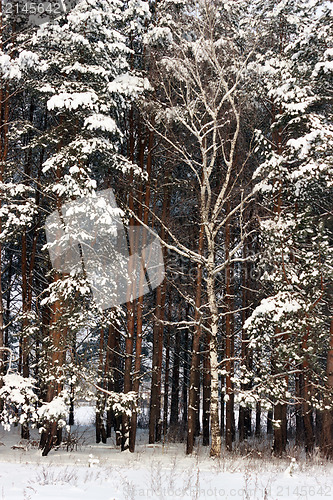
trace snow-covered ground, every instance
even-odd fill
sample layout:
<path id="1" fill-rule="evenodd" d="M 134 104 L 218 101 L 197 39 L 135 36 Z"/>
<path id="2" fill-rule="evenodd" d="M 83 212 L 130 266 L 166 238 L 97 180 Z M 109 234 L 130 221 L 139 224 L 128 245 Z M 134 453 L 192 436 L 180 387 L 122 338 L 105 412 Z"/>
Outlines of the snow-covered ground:
<path id="1" fill-rule="evenodd" d="M 304 457 L 290 455 L 288 459 L 281 460 L 265 456 L 260 458 L 257 453 L 248 452 L 245 456 L 227 454 L 219 460 L 211 460 L 208 448 L 199 447 L 194 455 L 190 457 L 185 456 L 183 444 L 147 445 L 145 432 L 140 434 L 135 454 L 121 452 L 115 446 L 113 439 L 108 440 L 108 444 L 94 444 L 94 427 L 79 428 L 81 443 L 76 450 L 68 452 L 64 449 L 54 450 L 46 457 L 42 457 L 37 445 L 38 433 L 31 436 L 31 443 L 21 442 L 18 428 L 13 428 L 10 433 L 0 431 L 0 441 L 4 444 L 0 448 L 0 500 L 96 499 L 100 500 L 151 499 L 264 499 L 268 500 L 295 499 L 333 499 L 333 465 L 321 462 L 319 457 L 306 461 Z M 77 423 L 86 424 L 93 420 L 93 409 L 83 408 L 76 413 Z"/>

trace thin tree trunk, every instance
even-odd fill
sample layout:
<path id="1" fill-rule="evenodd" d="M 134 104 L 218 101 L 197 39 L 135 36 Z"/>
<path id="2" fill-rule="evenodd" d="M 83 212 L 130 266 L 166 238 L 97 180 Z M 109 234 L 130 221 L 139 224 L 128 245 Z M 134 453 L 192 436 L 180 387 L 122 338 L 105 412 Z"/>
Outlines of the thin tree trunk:
<path id="1" fill-rule="evenodd" d="M 132 371 L 133 351 L 134 338 L 135 316 L 135 306 L 134 302 L 127 302 L 127 333 L 125 343 L 125 356 L 124 379 L 124 393 L 129 393 L 132 389 L 132 379 L 131 375 Z M 122 442 L 121 447 L 122 451 L 128 450 L 129 446 L 129 418 L 127 414 L 123 414 L 122 419 Z M 132 288 L 130 285 L 128 288 Z M 131 272 L 131 269 L 128 271 Z"/>
<path id="2" fill-rule="evenodd" d="M 121 388 L 120 385 L 120 372 L 121 368 L 120 347 L 120 332 L 116 325 L 110 325 L 111 334 L 109 336 L 110 353 L 109 362 L 109 390 L 119 393 Z M 111 407 L 108 411 L 108 419 L 111 425 L 113 424 L 116 436 L 116 445 L 121 447 L 121 417 L 117 412 L 116 414 Z"/>
<path id="3" fill-rule="evenodd" d="M 162 366 L 163 344 L 163 325 L 165 309 L 166 279 L 162 284 L 157 287 L 156 296 L 156 318 L 153 329 L 153 349 L 152 370 L 151 393 L 150 409 L 149 430 L 149 443 L 151 444 L 161 440 L 161 388 Z M 168 186 L 166 184 L 164 190 L 162 213 L 161 219 L 163 224 L 161 230 L 161 238 L 163 242 L 166 236 L 164 226 L 167 220 L 170 201 Z"/>
<path id="4" fill-rule="evenodd" d="M 194 436 L 197 437 L 200 435 L 201 428 L 200 423 L 200 414 L 201 394 L 201 374 L 200 365 L 199 368 L 197 378 L 197 389 L 196 408 L 197 408 L 195 422 L 195 431 Z"/>
<path id="5" fill-rule="evenodd" d="M 304 428 L 302 416 L 302 407 L 301 403 L 297 403 L 295 407 L 296 430 L 295 441 L 295 442 L 297 446 L 301 446 L 303 444 Z M 295 381 L 295 391 L 296 397 L 299 401 L 301 398 L 301 389 L 302 381 L 301 372 L 300 374 L 296 374 Z"/>
<path id="6" fill-rule="evenodd" d="M 167 433 L 168 425 L 168 413 L 169 391 L 169 377 L 170 355 L 170 332 L 168 328 L 167 333 L 166 358 L 165 365 L 164 387 L 164 391 L 163 414 L 163 436 L 165 437 Z"/>
<path id="7" fill-rule="evenodd" d="M 210 334 L 208 331 L 205 336 L 205 344 L 203 362 L 203 426 L 203 446 L 209 446 L 210 430 L 210 410 L 211 388 L 211 382 L 210 377 L 211 373 L 210 366 L 209 347 L 210 343 Z"/>
<path id="8" fill-rule="evenodd" d="M 267 413 L 267 426 L 266 428 L 267 434 L 272 434 L 273 430 L 273 410 L 271 409 L 269 409 Z"/>
<path id="9" fill-rule="evenodd" d="M 137 393 L 137 399 L 139 395 L 142 346 L 143 318 L 143 289 L 145 277 L 143 269 L 141 267 L 139 282 L 139 296 L 137 302 L 137 312 L 136 347 L 134 364 L 133 385 L 132 390 Z M 148 178 L 145 188 L 145 193 L 143 217 L 143 222 L 146 227 L 148 223 L 150 198 L 151 189 L 150 188 L 151 179 L 152 161 L 153 137 L 153 132 L 149 131 L 147 163 L 147 174 Z M 137 412 L 134 407 L 131 418 L 131 423 L 129 439 L 129 448 L 132 453 L 135 449 L 136 432 L 137 428 Z M 147 230 L 143 227 L 142 244 L 143 249 L 145 247 L 147 239 Z M 139 161 L 143 169 L 143 162 L 144 146 L 141 141 L 140 152 L 140 159 Z M 139 209 L 142 213 L 141 200 L 142 194 L 140 194 L 139 205 Z M 143 261 L 145 261 L 144 249 L 142 255 Z"/>
<path id="10" fill-rule="evenodd" d="M 261 435 L 261 406 L 260 402 L 257 402 L 256 405 L 256 420 L 255 431 L 255 435 L 256 437 L 260 437 Z"/>
<path id="11" fill-rule="evenodd" d="M 321 411 L 317 408 L 316 407 L 315 414 L 316 417 L 315 422 L 315 442 L 316 446 L 320 446 L 322 429 L 322 415 Z"/>
<path id="12" fill-rule="evenodd" d="M 28 290 L 27 267 L 27 234 L 24 230 L 22 237 L 22 302 L 23 316 L 22 329 L 21 342 L 22 364 L 22 371 L 23 377 L 28 378 L 29 376 L 28 346 L 28 340 L 27 331 L 29 322 L 28 319 L 29 308 L 30 304 L 28 302 Z M 25 423 L 21 427 L 21 439 L 29 439 L 29 428 Z"/>
<path id="13" fill-rule="evenodd" d="M 171 396 L 170 419 L 170 428 L 174 428 L 177 426 L 179 419 L 179 391 L 180 387 L 179 383 L 180 377 L 180 330 L 176 327 L 174 348 L 173 351 L 173 360 L 172 379 Z M 178 308 L 178 315 L 180 314 Z"/>
<path id="14" fill-rule="evenodd" d="M 182 422 L 182 432 L 186 428 L 188 416 L 187 414 L 188 406 L 188 383 L 189 365 L 188 352 L 189 334 L 189 330 L 186 328 L 184 331 L 184 335 L 183 346 L 184 350 L 183 361 L 183 374 L 182 397 L 182 405 L 183 409 Z M 185 319 L 188 319 L 189 308 L 187 304 L 185 315 Z"/>
<path id="15" fill-rule="evenodd" d="M 214 275 L 215 263 L 215 252 L 214 243 L 212 240 L 208 240 L 208 252 L 207 275 L 207 294 L 209 306 L 211 330 L 210 347 L 211 384 L 211 443 L 210 456 L 218 458 L 221 454 L 221 437 L 219 421 L 219 400 L 218 349 L 218 320 L 219 318 L 215 292 L 215 279 Z"/>
<path id="16" fill-rule="evenodd" d="M 200 308 L 201 304 L 202 272 L 202 265 L 198 263 L 197 272 L 196 287 L 195 310 L 194 320 L 195 324 L 192 347 L 192 354 L 190 374 L 190 383 L 189 394 L 188 411 L 187 442 L 186 453 L 189 454 L 193 453 L 194 440 L 196 428 L 196 420 L 199 415 L 198 400 L 199 402 L 199 365 L 200 357 L 199 352 L 201 332 L 200 320 L 201 318 Z M 201 256 L 203 252 L 204 236 L 204 226 L 200 226 L 199 236 L 198 252 Z"/>
<path id="17" fill-rule="evenodd" d="M 163 433 L 164 439 L 167 434 L 168 424 L 168 416 L 169 398 L 169 394 L 170 362 L 170 334 L 171 332 L 170 325 L 172 317 L 171 310 L 171 295 L 169 292 L 168 315 L 168 321 L 169 325 L 166 332 L 166 354 L 165 367 L 164 388 L 164 392 L 163 415 Z"/>
<path id="18" fill-rule="evenodd" d="M 10 320 L 11 296 L 11 282 L 13 270 L 13 257 L 11 254 L 9 259 L 8 276 L 8 288 L 6 300 L 6 312 L 4 315 L 5 321 L 5 325 L 9 325 Z M 9 330 L 8 326 L 4 329 L 4 345 L 7 349 L 9 346 Z M 4 356 L 4 363 L 6 363 L 9 357 L 9 355 L 8 351 L 5 351 Z M 0 208 L 1 206 L 1 200 L 0 202 Z M 0 371 L 1 373 L 1 368 Z"/>
<path id="19" fill-rule="evenodd" d="M 1 148 L 0 153 L 0 182 L 3 182 L 3 178 L 8 151 L 8 130 L 9 108 L 9 96 L 8 87 L 7 85 L 4 91 L 2 87 L 0 89 L 0 121 L 3 116 L 3 121 L 1 122 L 0 145 Z M 2 246 L 0 243 L 0 389 L 3 384 L 2 376 L 4 372 L 4 316 L 3 301 L 2 278 Z M 1 37 L 0 43 L 2 49 L 2 7 L 0 7 Z M 2 217 L 0 217 L 0 234 L 2 231 Z M 0 210 L 2 207 L 2 196 L 0 196 Z M 0 400 L 0 411 L 2 408 L 2 403 Z"/>
<path id="20" fill-rule="evenodd" d="M 233 431 L 233 413 L 232 382 L 231 380 L 233 375 L 232 370 L 232 364 L 231 359 L 233 355 L 232 350 L 232 338 L 233 334 L 232 329 L 231 313 L 232 305 L 232 299 L 231 295 L 232 291 L 231 282 L 231 268 L 229 260 L 230 250 L 231 231 L 230 224 L 230 218 L 228 218 L 225 225 L 225 260 L 227 261 L 226 270 L 226 286 L 225 290 L 226 296 L 226 310 L 227 312 L 225 322 L 226 320 L 226 346 L 225 350 L 226 364 L 226 411 L 226 430 L 225 437 L 226 447 L 228 451 L 232 451 Z M 227 202 L 227 214 L 230 214 L 230 201 Z"/>
<path id="21" fill-rule="evenodd" d="M 243 249 L 243 254 L 244 264 L 242 276 L 242 324 L 243 326 L 248 316 L 247 312 L 248 302 L 248 288 L 250 277 L 248 271 L 248 267 L 246 263 L 247 253 L 247 249 L 246 242 L 244 242 Z M 239 411 L 239 420 L 238 424 L 239 434 L 239 441 L 241 442 L 249 436 L 251 435 L 251 410 L 246 406 L 240 406 Z M 248 349 L 248 341 L 245 329 L 242 327 L 241 346 L 241 351 L 242 365 L 247 372 L 250 368 L 250 353 Z M 260 406 L 257 405 L 256 412 L 256 430 L 260 430 Z M 242 389 L 245 391 L 250 388 L 250 384 L 241 384 Z M 257 418 L 259 418 L 259 424 L 257 427 Z"/>
<path id="22" fill-rule="evenodd" d="M 132 389 L 132 376 L 131 378 L 133 359 L 134 332 L 135 326 L 135 300 L 131 300 L 132 295 L 134 297 L 133 290 L 134 283 L 130 282 L 127 288 L 127 330 L 125 344 L 125 356 L 124 379 L 124 393 L 130 392 Z M 134 163 L 135 154 L 134 127 L 134 110 L 132 104 L 129 114 L 129 139 L 128 144 L 129 160 Z M 124 413 L 122 416 L 122 437 L 121 450 L 123 451 L 129 448 L 129 430 L 130 425 L 129 416 Z M 132 168 L 129 177 L 129 190 L 128 203 L 129 209 L 133 214 L 134 210 L 134 199 L 133 190 L 134 174 Z M 135 254 L 135 248 L 134 233 L 133 229 L 134 225 L 134 218 L 131 214 L 129 222 L 130 231 L 129 234 L 129 255 Z M 131 258 L 129 265 L 128 273 L 130 277 L 132 274 L 134 262 Z"/>
<path id="23" fill-rule="evenodd" d="M 221 389 L 221 395 L 220 420 L 220 431 L 221 437 L 224 437 L 225 433 L 225 403 L 224 399 L 225 391 L 225 378 L 223 375 L 220 377 Z"/>
<path id="24" fill-rule="evenodd" d="M 304 429 L 305 444 L 305 448 L 307 453 L 311 453 L 313 449 L 315 440 L 313 425 L 312 407 L 309 402 L 311 394 L 311 386 L 308 376 L 309 378 L 308 368 L 309 370 L 309 362 L 305 356 L 303 363 L 303 398 L 302 409 Z M 302 344 L 302 349 L 305 354 L 307 352 L 309 331 L 309 326 L 307 326 L 305 335 L 304 336 Z"/>
<path id="25" fill-rule="evenodd" d="M 139 397 L 140 375 L 141 363 L 142 341 L 142 323 L 143 301 L 143 289 L 145 277 L 143 270 L 141 266 L 139 280 L 139 296 L 135 304 L 133 302 L 133 318 L 136 315 L 137 320 L 135 353 L 134 364 L 134 372 L 132 376 L 132 389 L 136 394 L 136 401 L 132 411 L 129 430 L 129 448 L 130 452 L 134 452 L 135 446 L 137 423 L 137 411 L 136 407 Z M 142 138 L 142 127 L 139 119 L 138 126 L 138 163 L 143 172 L 144 166 L 144 158 L 145 142 Z M 142 219 L 142 206 L 143 184 L 138 194 L 138 205 L 137 210 L 139 219 Z M 142 258 L 145 262 L 145 253 L 144 248 L 146 244 L 146 229 L 143 227 L 142 246 Z M 133 252 L 137 255 L 139 240 L 139 231 L 134 236 L 134 247 Z M 145 202 L 145 213 L 147 210 L 147 206 L 149 206 L 149 198 Z M 149 171 L 148 185 L 150 181 L 150 173 Z M 148 222 L 148 212 L 147 214 L 146 223 Z M 150 190 L 148 186 L 148 192 L 150 195 Z M 136 327 L 134 323 L 133 328 Z M 136 268 L 136 263 L 134 267 Z"/>
<path id="26" fill-rule="evenodd" d="M 96 443 L 100 443 L 101 441 L 105 444 L 107 440 L 106 437 L 106 432 L 103 420 L 104 420 L 105 400 L 105 396 L 100 390 L 97 395 L 96 408 Z M 97 377 L 98 385 L 103 388 L 104 384 L 103 368 L 104 346 L 104 329 L 101 329 L 100 335 L 99 354 L 99 364 Z"/>
<path id="27" fill-rule="evenodd" d="M 114 391 L 113 368 L 112 362 L 113 360 L 113 346 L 115 334 L 115 330 L 112 322 L 109 326 L 108 331 L 107 346 L 105 360 L 105 364 L 104 377 L 106 389 L 110 391 Z M 111 406 L 107 405 L 106 420 L 106 437 L 109 438 L 111 437 L 112 424 L 113 420 L 113 415 L 114 413 Z"/>
<path id="28" fill-rule="evenodd" d="M 324 401 L 326 408 L 324 407 L 322 418 L 322 431 L 321 436 L 322 436 L 320 448 L 321 448 L 321 452 L 325 457 L 329 458 L 333 458 L 333 412 L 332 405 L 333 383 L 333 317 L 330 324 L 330 339 L 327 357 L 327 366 L 326 370 L 327 376 L 327 384 L 326 386 L 327 394 Z"/>
<path id="29" fill-rule="evenodd" d="M 281 456 L 286 451 L 287 437 L 287 417 L 286 419 L 287 408 L 286 404 L 279 401 L 274 406 L 274 421 L 275 423 L 273 431 L 274 436 L 273 441 L 273 451 L 276 456 Z M 280 335 L 280 331 L 276 326 L 275 331 L 275 337 L 274 342 L 276 350 L 277 343 L 281 337 Z M 272 364 L 272 369 L 273 373 L 277 373 L 276 366 L 276 361 L 273 357 Z M 285 339 L 284 335 L 283 337 L 284 341 Z"/>
<path id="30" fill-rule="evenodd" d="M 33 242 L 30 259 L 30 264 L 28 269 L 27 233 L 26 228 L 22 235 L 22 254 L 21 258 L 22 278 L 22 307 L 23 313 L 22 336 L 22 373 L 24 378 L 29 378 L 29 344 L 28 331 L 29 321 L 28 316 L 32 309 L 32 279 L 37 243 L 37 237 L 33 235 Z M 29 149 L 26 162 L 25 163 L 25 178 L 28 180 L 31 176 L 32 150 Z M 21 437 L 24 439 L 29 439 L 29 427 L 24 423 L 21 428 Z M 33 101 L 31 101 L 29 114 L 29 118 L 31 125 L 33 122 L 33 118 L 34 108 Z M 28 133 L 28 143 L 30 140 L 30 133 Z"/>
<path id="31" fill-rule="evenodd" d="M 160 442 L 162 438 L 162 430 L 161 407 L 161 400 L 162 378 L 162 372 L 163 350 L 163 342 L 164 328 L 163 324 L 165 311 L 166 291 L 166 280 L 163 281 L 162 288 L 162 294 L 161 301 L 159 322 L 158 327 L 158 359 L 157 382 L 156 421 L 155 441 Z"/>

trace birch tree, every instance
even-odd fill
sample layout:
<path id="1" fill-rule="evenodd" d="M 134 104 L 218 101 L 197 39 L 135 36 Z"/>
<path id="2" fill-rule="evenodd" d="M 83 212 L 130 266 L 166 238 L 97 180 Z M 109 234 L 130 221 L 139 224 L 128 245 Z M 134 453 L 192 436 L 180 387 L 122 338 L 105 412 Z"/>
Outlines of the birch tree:
<path id="1" fill-rule="evenodd" d="M 236 259 L 236 254 L 242 244 L 242 236 L 226 256 L 223 247 L 223 236 L 228 217 L 241 213 L 244 201 L 239 196 L 230 213 L 227 207 L 228 200 L 234 195 L 234 180 L 242 168 L 236 156 L 241 124 L 240 90 L 246 59 L 237 43 L 233 29 L 233 22 L 221 3 L 198 2 L 193 8 L 197 14 L 168 27 L 162 10 L 160 17 L 160 34 L 163 42 L 168 34 L 168 54 L 157 61 L 158 79 L 161 83 L 154 106 L 157 111 L 154 115 L 156 126 L 151 125 L 186 171 L 198 194 L 199 224 L 204 234 L 204 248 L 199 252 L 191 249 L 169 229 L 165 229 L 169 239 L 164 245 L 202 268 L 207 297 L 205 307 L 208 312 L 210 336 L 209 351 L 211 378 L 210 414 L 211 418 L 211 456 L 220 457 L 221 445 L 219 414 L 219 334 L 221 318 L 225 315 L 219 284 L 219 276 L 229 263 Z M 196 364 L 192 364 L 191 384 L 195 383 Z M 156 43 L 156 29 L 151 34 L 151 43 Z"/>

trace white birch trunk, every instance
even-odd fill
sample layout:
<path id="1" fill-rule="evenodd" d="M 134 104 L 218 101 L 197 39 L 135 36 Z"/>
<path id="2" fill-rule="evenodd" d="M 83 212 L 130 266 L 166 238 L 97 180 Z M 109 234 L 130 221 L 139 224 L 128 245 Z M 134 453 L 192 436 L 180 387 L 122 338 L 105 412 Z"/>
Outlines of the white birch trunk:
<path id="1" fill-rule="evenodd" d="M 214 263 L 214 242 L 210 240 L 209 245 L 210 254 L 209 252 L 207 271 L 207 291 L 211 321 L 210 359 L 211 371 L 211 407 L 210 411 L 211 415 L 211 446 L 210 455 L 213 457 L 219 458 L 221 454 L 221 438 L 219 420 L 219 389 L 218 366 L 218 343 L 217 339 L 218 333 L 218 320 L 219 318 L 215 292 Z"/>

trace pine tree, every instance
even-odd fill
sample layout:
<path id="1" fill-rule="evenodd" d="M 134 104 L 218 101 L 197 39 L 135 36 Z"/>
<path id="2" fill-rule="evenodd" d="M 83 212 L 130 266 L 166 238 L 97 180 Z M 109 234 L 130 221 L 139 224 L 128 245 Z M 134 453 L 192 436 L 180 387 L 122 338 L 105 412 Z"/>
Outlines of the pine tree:
<path id="1" fill-rule="evenodd" d="M 314 444 L 312 416 L 314 408 L 322 408 L 322 392 L 320 380 L 326 379 L 319 359 L 328 348 L 329 339 L 325 300 L 327 285 L 331 272 L 328 264 L 332 251 L 329 246 L 329 233 L 326 224 L 330 192 L 332 131 L 329 121 L 329 98 L 323 81 L 330 77 L 325 70 L 328 57 L 327 46 L 332 35 L 329 27 L 330 13 L 326 11 L 318 13 L 316 3 L 300 2 L 280 2 L 267 17 L 279 24 L 280 34 L 278 43 L 257 59 L 274 118 L 270 137 L 262 142 L 265 160 L 256 172 L 257 189 L 271 213 L 261 220 L 262 261 L 264 265 L 263 279 L 268 294 L 246 322 L 246 326 L 251 333 L 251 345 L 255 350 L 255 361 L 263 379 L 257 382 L 255 391 L 260 398 L 274 405 L 274 424 L 275 428 L 274 451 L 279 455 L 286 449 L 286 409 L 289 402 L 301 403 L 307 451 L 312 451 Z M 300 394 L 291 394 L 295 375 L 302 377 Z"/>
<path id="2" fill-rule="evenodd" d="M 132 3 L 129 7 L 123 2 L 104 0 L 91 2 L 82 1 L 64 17 L 51 24 L 44 24 L 33 37 L 32 44 L 49 69 L 38 84 L 38 91 L 49 112 L 49 127 L 39 140 L 48 145 L 48 156 L 43 165 L 43 173 L 48 184 L 44 191 L 52 200 L 47 207 L 50 212 L 55 209 L 60 212 L 62 205 L 76 197 L 81 197 L 93 192 L 104 183 L 107 176 L 111 179 L 111 185 L 116 184 L 116 177 L 132 171 L 140 175 L 140 169 L 123 155 L 123 115 L 128 112 L 131 101 L 148 88 L 148 82 L 129 67 L 132 50 L 123 24 L 129 20 L 133 7 Z M 49 384 L 45 396 L 48 403 L 61 394 L 69 365 L 64 366 L 66 347 L 84 322 L 85 312 L 81 304 L 89 298 L 90 289 L 79 268 L 76 273 L 69 270 L 67 274 L 51 272 L 51 281 L 42 304 L 50 308 L 49 341 L 50 356 L 46 360 L 48 376 L 56 382 Z M 41 446 L 45 455 L 53 445 L 57 422 L 53 420 L 42 437 Z M 76 324 L 68 322 L 68 318 L 76 314 Z M 143 20 L 141 11 L 132 22 Z M 103 317 L 96 311 L 99 321 L 103 323 Z"/>

